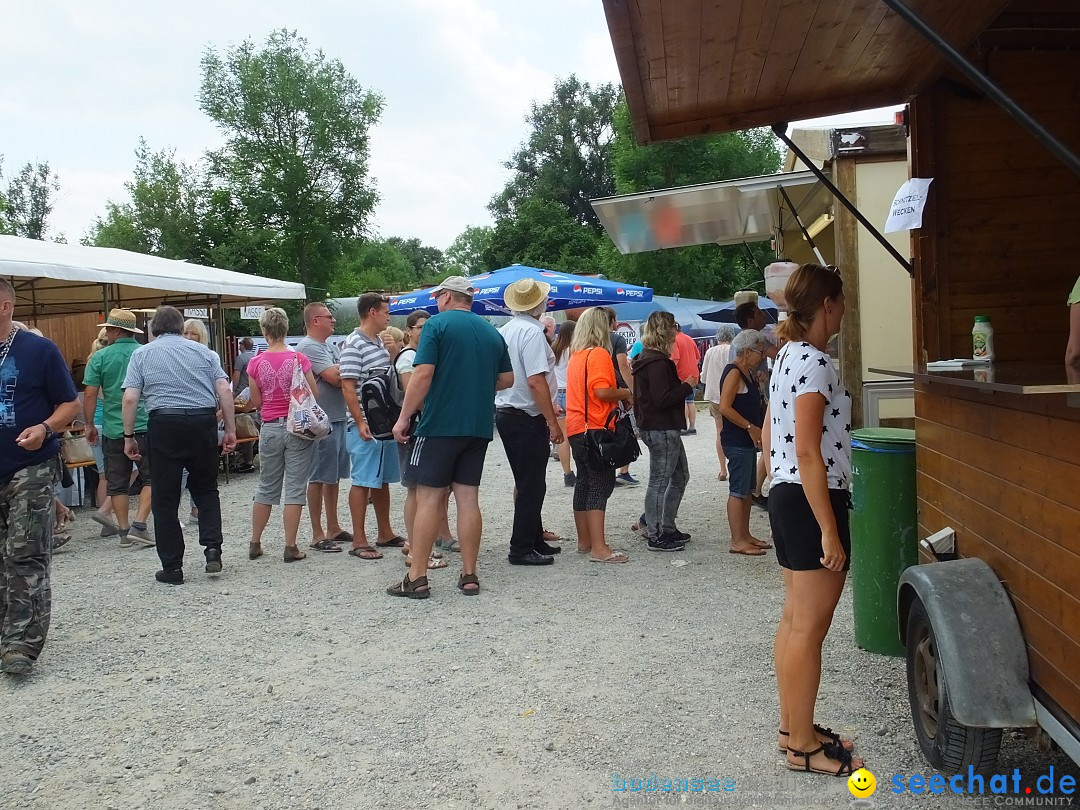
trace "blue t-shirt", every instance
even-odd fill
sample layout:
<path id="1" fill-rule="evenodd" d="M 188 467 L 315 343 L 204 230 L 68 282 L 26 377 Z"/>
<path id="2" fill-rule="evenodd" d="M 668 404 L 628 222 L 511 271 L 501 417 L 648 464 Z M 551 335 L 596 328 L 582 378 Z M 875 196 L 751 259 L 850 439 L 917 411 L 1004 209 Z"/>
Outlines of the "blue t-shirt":
<path id="1" fill-rule="evenodd" d="M 633 343 L 628 353 L 628 357 L 631 359 L 635 359 L 643 350 L 643 342 L 639 339 Z"/>
<path id="2" fill-rule="evenodd" d="M 6 481 L 21 469 L 48 461 L 58 455 L 59 445 L 56 439 L 46 442 L 36 451 L 25 450 L 16 444 L 16 439 L 26 428 L 42 423 L 52 415 L 58 405 L 77 400 L 77 392 L 66 363 L 59 350 L 51 341 L 20 329 L 16 334 L 8 354 L 0 369 L 0 481 Z"/>
<path id="3" fill-rule="evenodd" d="M 424 401 L 421 418 L 415 432 L 416 436 L 465 436 L 492 439 L 494 428 L 494 400 L 496 380 L 499 374 L 512 371 L 512 365 L 505 342 L 499 332 L 480 316 L 461 310 L 449 310 L 431 317 L 424 326 L 414 360 L 414 366 L 434 365 L 435 369 L 430 388 Z"/>

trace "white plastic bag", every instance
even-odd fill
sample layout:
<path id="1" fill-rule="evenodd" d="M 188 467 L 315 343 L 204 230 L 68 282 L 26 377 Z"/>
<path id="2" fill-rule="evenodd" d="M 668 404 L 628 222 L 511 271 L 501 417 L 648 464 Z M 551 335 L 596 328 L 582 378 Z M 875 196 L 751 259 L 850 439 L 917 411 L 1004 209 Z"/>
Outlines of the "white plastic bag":
<path id="1" fill-rule="evenodd" d="M 298 357 L 294 366 L 287 423 L 288 432 L 301 438 L 313 441 L 323 438 L 331 432 L 332 427 L 328 416 L 317 404 L 314 396 L 306 380 Z"/>

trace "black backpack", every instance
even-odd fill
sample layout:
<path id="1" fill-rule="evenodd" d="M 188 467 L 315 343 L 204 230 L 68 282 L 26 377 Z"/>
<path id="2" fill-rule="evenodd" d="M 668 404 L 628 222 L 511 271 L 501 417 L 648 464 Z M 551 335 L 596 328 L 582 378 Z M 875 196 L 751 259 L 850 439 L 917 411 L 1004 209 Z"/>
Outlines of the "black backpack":
<path id="1" fill-rule="evenodd" d="M 393 427 L 400 416 L 404 397 L 399 374 L 396 368 L 392 365 L 386 368 L 377 369 L 360 385 L 359 392 L 360 403 L 373 438 L 384 440 L 393 438 Z"/>

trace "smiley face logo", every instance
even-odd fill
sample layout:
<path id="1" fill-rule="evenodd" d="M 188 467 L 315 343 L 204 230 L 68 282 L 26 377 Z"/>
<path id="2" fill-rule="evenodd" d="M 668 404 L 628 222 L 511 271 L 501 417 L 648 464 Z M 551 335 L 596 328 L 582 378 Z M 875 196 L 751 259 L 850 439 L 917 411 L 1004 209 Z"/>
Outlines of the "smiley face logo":
<path id="1" fill-rule="evenodd" d="M 850 775 L 848 781 L 848 787 L 851 794 L 857 798 L 867 798 L 873 795 L 876 789 L 876 780 L 873 774 L 867 768 L 860 768 Z"/>

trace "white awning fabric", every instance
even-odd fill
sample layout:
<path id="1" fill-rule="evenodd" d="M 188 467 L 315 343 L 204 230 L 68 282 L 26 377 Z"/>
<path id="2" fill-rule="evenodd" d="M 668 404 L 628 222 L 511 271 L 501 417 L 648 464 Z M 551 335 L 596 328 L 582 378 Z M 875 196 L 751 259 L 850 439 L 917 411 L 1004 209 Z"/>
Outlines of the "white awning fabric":
<path id="1" fill-rule="evenodd" d="M 114 307 L 133 309 L 169 304 L 179 307 L 236 307 L 255 304 L 271 304 L 283 299 L 305 299 L 306 291 L 303 285 L 116 249 L 54 243 L 0 235 L 0 276 L 8 279 L 16 289 L 15 318 L 24 318 L 30 315 L 51 315 L 101 311 Z"/>
<path id="2" fill-rule="evenodd" d="M 786 227 L 794 227 L 790 211 L 779 189 L 784 188 L 806 224 L 811 222 L 828 206 L 828 199 L 816 193 L 817 178 L 808 170 L 596 199 L 591 203 L 605 229 L 621 253 L 626 254 L 669 248 L 712 243 L 726 245 L 768 240 Z"/>

